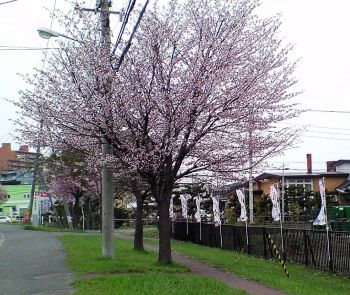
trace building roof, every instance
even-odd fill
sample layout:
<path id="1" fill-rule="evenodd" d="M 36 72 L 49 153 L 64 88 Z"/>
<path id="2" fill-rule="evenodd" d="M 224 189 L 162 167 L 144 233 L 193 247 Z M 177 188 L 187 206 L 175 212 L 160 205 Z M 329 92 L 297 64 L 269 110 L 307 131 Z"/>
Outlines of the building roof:
<path id="1" fill-rule="evenodd" d="M 349 176 L 349 173 L 341 172 L 331 172 L 311 173 L 285 173 L 280 172 L 276 173 L 262 173 L 253 179 L 257 181 L 270 178 L 279 178 L 284 176 L 286 178 L 297 178 L 295 177 L 304 178 L 309 178 L 324 177 L 328 176 L 341 177 L 345 177 Z"/>
<path id="2" fill-rule="evenodd" d="M 335 188 L 335 190 L 345 191 L 346 190 L 350 190 L 350 180 L 348 180 L 346 181 L 340 185 Z"/>
<path id="3" fill-rule="evenodd" d="M 350 160 L 345 159 L 341 159 L 337 161 L 336 160 L 335 165 L 348 164 L 350 163 Z"/>

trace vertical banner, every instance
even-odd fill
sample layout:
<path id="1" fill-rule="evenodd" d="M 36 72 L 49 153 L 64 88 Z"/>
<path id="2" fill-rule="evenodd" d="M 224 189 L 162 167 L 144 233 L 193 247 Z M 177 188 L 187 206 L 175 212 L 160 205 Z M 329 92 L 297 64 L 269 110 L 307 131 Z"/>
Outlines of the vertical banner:
<path id="1" fill-rule="evenodd" d="M 174 195 L 172 195 L 170 200 L 169 211 L 169 216 L 171 220 L 172 222 L 174 218 L 173 203 L 173 199 Z"/>
<path id="2" fill-rule="evenodd" d="M 194 198 L 196 205 L 196 209 L 195 218 L 197 222 L 201 222 L 201 216 L 200 207 L 202 200 L 202 199 L 199 195 Z"/>
<path id="3" fill-rule="evenodd" d="M 244 193 L 242 189 L 238 189 L 237 191 L 236 189 L 236 193 L 238 197 L 238 198 L 241 208 L 240 220 L 243 221 L 247 221 L 247 214 L 245 202 L 245 197 Z"/>
<path id="4" fill-rule="evenodd" d="M 185 194 L 186 195 L 181 195 L 180 197 L 182 208 L 182 217 L 186 219 L 186 230 L 188 236 L 188 217 L 187 202 L 189 198 L 190 200 L 190 197 L 189 196 Z"/>
<path id="5" fill-rule="evenodd" d="M 270 188 L 270 198 L 272 202 L 272 217 L 274 221 L 280 221 L 280 208 L 279 197 L 279 193 L 276 187 L 276 185 L 271 185 Z"/>
<path id="6" fill-rule="evenodd" d="M 220 244 L 222 248 L 222 235 L 221 220 L 220 216 L 219 201 L 219 197 L 215 197 L 211 196 L 213 204 L 213 209 L 214 221 L 214 225 L 220 227 Z"/>
<path id="7" fill-rule="evenodd" d="M 215 226 L 220 226 L 221 224 L 220 214 L 219 205 L 219 199 L 220 198 L 211 196 L 213 204 L 213 210 L 214 222 Z"/>
<path id="8" fill-rule="evenodd" d="M 278 186 L 278 184 L 275 184 L 270 186 L 270 196 L 272 203 L 272 217 L 274 220 L 275 221 L 279 221 L 280 223 L 280 228 L 281 242 L 283 256 L 284 254 L 284 243 L 283 232 L 281 215 L 280 206 L 280 192 Z"/>
<path id="9" fill-rule="evenodd" d="M 319 188 L 321 199 L 321 208 L 318 216 L 314 222 L 313 224 L 316 225 L 326 225 L 327 249 L 328 251 L 329 268 L 332 269 L 331 261 L 330 248 L 329 233 L 329 229 L 327 213 L 326 199 L 325 184 L 325 179 L 323 176 L 323 178 L 319 180 Z"/>
<path id="10" fill-rule="evenodd" d="M 172 227 L 171 226 L 172 232 L 173 235 L 174 233 L 174 218 L 173 203 L 173 199 L 174 195 L 172 195 L 170 200 L 169 209 L 169 216 L 171 221 Z"/>
<path id="11" fill-rule="evenodd" d="M 319 181 L 319 185 L 321 200 L 321 208 L 319 213 L 317 217 L 313 223 L 313 225 L 325 225 L 327 224 L 327 220 L 326 203 L 326 195 L 325 190 L 324 179 L 320 179 Z"/>
<path id="12" fill-rule="evenodd" d="M 199 230 L 200 242 L 201 240 L 201 235 L 202 237 L 201 228 L 201 211 L 200 206 L 202 201 L 202 197 L 199 196 L 201 195 L 199 195 L 194 198 L 196 205 L 196 209 L 195 218 L 196 220 L 199 224 Z"/>
<path id="13" fill-rule="evenodd" d="M 248 220 L 247 215 L 245 202 L 245 198 L 244 189 L 239 189 L 235 191 L 238 197 L 239 202 L 241 206 L 241 211 L 240 220 L 245 222 L 246 233 L 246 237 L 247 253 L 249 253 L 249 239 L 247 222 Z"/>
<path id="14" fill-rule="evenodd" d="M 180 197 L 182 208 L 182 216 L 184 219 L 188 219 L 188 217 L 187 202 L 190 197 L 187 195 L 180 195 Z"/>

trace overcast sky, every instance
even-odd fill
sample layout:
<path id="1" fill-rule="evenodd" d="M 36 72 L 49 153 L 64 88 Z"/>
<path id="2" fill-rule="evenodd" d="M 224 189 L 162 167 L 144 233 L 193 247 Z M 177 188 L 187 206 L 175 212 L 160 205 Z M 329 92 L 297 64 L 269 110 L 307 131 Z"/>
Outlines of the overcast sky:
<path id="1" fill-rule="evenodd" d="M 286 151 L 285 156 L 271 159 L 271 163 L 278 167 L 284 162 L 291 169 L 306 169 L 306 153 L 312 153 L 314 170 L 325 169 L 326 160 L 350 159 L 350 108 L 349 104 L 350 90 L 350 19 L 348 15 L 350 10 L 350 0 L 264 0 L 258 12 L 265 16 L 282 13 L 282 23 L 281 34 L 285 40 L 296 45 L 292 57 L 301 58 L 295 75 L 299 79 L 298 88 L 304 92 L 296 98 L 302 109 L 337 111 L 349 111 L 349 113 L 337 113 L 308 111 L 288 124 L 306 125 L 306 130 L 301 137 L 302 143 L 294 150 Z M 6 46 L 46 47 L 46 41 L 38 36 L 36 29 L 41 26 L 50 27 L 50 14 L 45 8 L 52 10 L 55 0 L 20 0 L 2 5 L 1 3 L 9 0 L 0 0 L 0 135 L 0 142 L 15 142 L 11 137 L 14 127 L 9 120 L 15 116 L 15 109 L 5 98 L 16 99 L 19 90 L 25 86 L 17 73 L 29 73 L 33 67 L 41 67 L 43 55 L 41 51 L 21 50 L 4 50 Z M 62 8 L 66 5 L 64 0 L 56 0 L 56 8 Z M 85 0 L 87 6 L 93 7 L 95 0 Z M 50 40 L 50 46 L 55 46 L 55 42 Z M 58 27 L 54 20 L 53 29 Z"/>

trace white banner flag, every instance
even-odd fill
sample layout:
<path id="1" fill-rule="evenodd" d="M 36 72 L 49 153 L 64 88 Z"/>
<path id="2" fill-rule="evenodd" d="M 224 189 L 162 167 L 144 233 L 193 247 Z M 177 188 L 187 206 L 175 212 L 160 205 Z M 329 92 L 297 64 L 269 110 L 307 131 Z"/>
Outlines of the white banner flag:
<path id="1" fill-rule="evenodd" d="M 173 199 L 174 195 L 173 194 L 170 200 L 169 211 L 169 215 L 171 220 L 174 220 L 173 204 Z"/>
<path id="2" fill-rule="evenodd" d="M 197 222 L 201 222 L 201 216 L 200 207 L 202 200 L 202 199 L 199 195 L 194 198 L 194 199 L 196 203 L 196 209 L 195 218 Z"/>
<path id="3" fill-rule="evenodd" d="M 320 179 L 319 181 L 319 185 L 321 200 L 321 208 L 319 213 L 316 219 L 313 223 L 313 225 L 325 225 L 327 224 L 326 209 L 326 197 L 325 188 L 324 179 Z"/>
<path id="4" fill-rule="evenodd" d="M 244 191 L 240 189 L 236 190 L 236 191 L 240 205 L 241 205 L 241 211 L 240 220 L 243 221 L 247 221 L 247 214 L 246 210 L 245 201 Z"/>
<path id="5" fill-rule="evenodd" d="M 188 218 L 187 209 L 187 203 L 188 199 L 189 199 L 191 198 L 187 195 L 180 195 L 180 197 L 182 208 L 182 216 L 185 220 L 186 219 Z"/>
<path id="6" fill-rule="evenodd" d="M 270 196 L 272 203 L 272 217 L 274 221 L 280 221 L 280 208 L 279 197 L 279 193 L 275 185 L 271 185 L 270 188 Z"/>
<path id="7" fill-rule="evenodd" d="M 217 226 L 221 225 L 220 213 L 219 204 L 219 199 L 220 198 L 211 196 L 213 204 L 213 208 L 214 222 L 215 226 Z"/>

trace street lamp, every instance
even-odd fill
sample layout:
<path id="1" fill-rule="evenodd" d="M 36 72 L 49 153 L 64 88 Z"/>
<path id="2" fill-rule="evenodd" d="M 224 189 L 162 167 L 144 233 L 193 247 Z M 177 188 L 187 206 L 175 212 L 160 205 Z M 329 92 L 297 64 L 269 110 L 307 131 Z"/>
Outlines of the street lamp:
<path id="1" fill-rule="evenodd" d="M 59 33 L 50 29 L 43 27 L 41 27 L 37 29 L 38 32 L 40 36 L 41 37 L 45 39 L 48 39 L 52 37 L 59 37 L 60 35 Z"/>
<path id="2" fill-rule="evenodd" d="M 78 42 L 80 41 L 76 39 L 62 34 L 52 30 L 44 27 L 41 27 L 37 29 L 37 30 L 41 38 L 48 39 L 52 37 L 60 37 L 60 36 L 74 41 Z"/>

